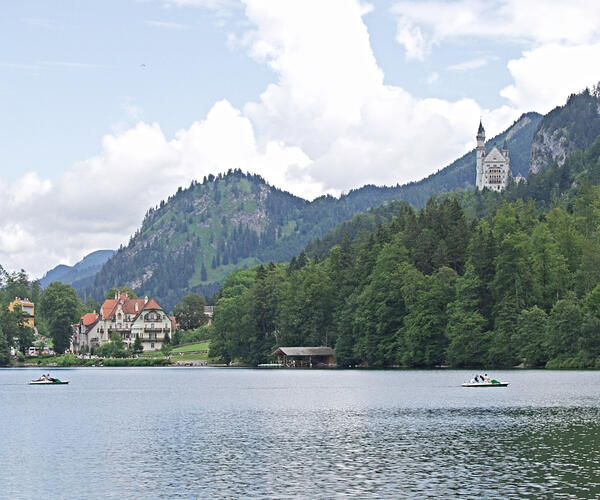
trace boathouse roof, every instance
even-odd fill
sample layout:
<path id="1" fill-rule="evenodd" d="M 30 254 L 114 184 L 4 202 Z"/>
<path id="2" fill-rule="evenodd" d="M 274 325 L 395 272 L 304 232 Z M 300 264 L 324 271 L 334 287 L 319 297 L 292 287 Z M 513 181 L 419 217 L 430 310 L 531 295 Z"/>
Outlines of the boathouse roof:
<path id="1" fill-rule="evenodd" d="M 275 357 L 277 355 L 294 356 L 333 356 L 333 349 L 329 347 L 324 347 L 281 347 L 272 353 Z"/>

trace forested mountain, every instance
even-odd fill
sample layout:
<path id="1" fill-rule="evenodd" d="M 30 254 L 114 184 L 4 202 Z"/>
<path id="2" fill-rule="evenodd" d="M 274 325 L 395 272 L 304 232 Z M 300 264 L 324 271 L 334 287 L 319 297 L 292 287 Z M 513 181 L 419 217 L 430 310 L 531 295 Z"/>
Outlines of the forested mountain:
<path id="1" fill-rule="evenodd" d="M 238 170 L 216 177 L 210 176 L 201 183 L 194 182 L 148 212 L 139 231 L 106 263 L 90 285 L 80 295 L 100 300 L 111 286 L 128 285 L 141 294 L 154 296 L 168 310 L 190 290 L 209 297 L 217 292 L 225 277 L 235 269 L 245 268 L 261 263 L 285 261 L 296 255 L 312 240 L 322 237 L 339 223 L 369 209 L 393 201 L 402 200 L 416 207 L 423 207 L 430 197 L 444 193 L 472 189 L 475 179 L 475 152 L 471 151 L 445 168 L 421 181 L 394 187 L 365 186 L 338 197 L 324 196 L 309 202 L 271 186 L 258 176 L 244 174 Z M 528 175 L 533 137 L 541 137 L 539 131 L 562 130 L 569 138 L 563 145 L 567 152 L 579 145 L 589 145 L 596 126 L 594 119 L 589 131 L 577 121 L 592 119 L 592 102 L 597 102 L 597 88 L 571 97 L 565 106 L 555 109 L 546 118 L 536 113 L 526 113 L 504 132 L 488 141 L 488 147 L 506 140 L 510 151 L 512 171 L 516 175 Z M 391 214 L 385 210 L 354 221 L 345 229 L 312 244 L 307 250 L 314 255 L 323 255 L 335 240 L 338 244 L 342 234 L 364 225 L 372 226 Z M 480 208 L 472 207 L 478 214 Z M 565 175 L 557 171 L 553 175 Z"/>
<path id="2" fill-rule="evenodd" d="M 236 169 L 224 175 L 210 176 L 201 183 L 194 182 L 186 189 L 181 189 L 166 201 L 148 211 L 141 227 L 126 246 L 121 248 L 102 268 L 96 276 L 93 284 L 85 289 L 82 295 L 101 299 L 111 286 L 128 285 L 139 294 L 155 297 L 162 306 L 169 309 L 190 290 L 210 297 L 217 292 L 224 278 L 235 269 L 249 267 L 263 262 L 288 260 L 300 251 L 309 241 L 322 235 L 342 221 L 381 202 L 370 188 L 337 198 L 325 196 L 310 202 L 273 187 L 256 175 L 247 175 Z"/>
<path id="3" fill-rule="evenodd" d="M 537 172 L 544 166 L 551 165 L 554 161 L 559 165 L 563 164 L 568 154 L 574 151 L 587 148 L 596 138 L 600 133 L 600 83 L 591 90 L 587 89 L 580 93 L 571 95 L 564 106 L 557 107 L 545 115 L 533 139 L 531 147 L 531 172 Z"/>
<path id="4" fill-rule="evenodd" d="M 421 207 L 432 194 L 473 186 L 475 157 L 473 151 L 439 172 L 419 182 L 393 187 L 364 186 L 340 197 L 324 196 L 309 202 L 271 186 L 258 176 L 244 174 L 238 170 L 215 177 L 211 175 L 201 183 L 194 182 L 186 189 L 182 189 L 159 206 L 148 211 L 140 229 L 131 239 L 128 245 L 122 248 L 106 263 L 90 285 L 80 292 L 84 299 L 89 295 L 99 301 L 111 286 L 128 285 L 141 294 L 155 297 L 168 310 L 190 290 L 209 297 L 217 292 L 222 281 L 231 271 L 260 263 L 285 261 L 297 254 L 312 240 L 322 236 L 341 222 L 359 213 L 395 200 L 403 200 Z M 526 171 L 529 146 L 540 116 L 533 112 L 522 117 L 509 128 L 490 142 L 507 140 L 514 163 Z M 390 217 L 390 208 L 364 218 L 362 223 L 382 222 L 381 217 Z"/>
<path id="5" fill-rule="evenodd" d="M 512 184 L 506 193 L 472 191 L 432 198 L 422 211 L 401 205 L 394 219 L 352 242 L 349 236 L 331 249 L 327 258 L 307 258 L 305 251 L 288 264 L 271 264 L 233 273 L 226 279 L 214 312 L 215 337 L 211 347 L 214 355 L 251 364 L 268 361 L 275 347 L 286 345 L 333 345 L 339 365 L 429 367 L 442 365 L 503 367 L 517 365 L 559 367 L 600 367 L 600 169 L 600 137 L 586 150 L 570 154 L 562 167 L 555 164 L 532 176 L 529 183 Z"/>
<path id="6" fill-rule="evenodd" d="M 115 250 L 98 250 L 87 255 L 73 266 L 59 265 L 46 273 L 39 281 L 40 285 L 44 288 L 52 282 L 57 281 L 70 285 L 78 291 L 93 283 L 94 277 L 102 267 L 103 264 L 115 254 Z"/>

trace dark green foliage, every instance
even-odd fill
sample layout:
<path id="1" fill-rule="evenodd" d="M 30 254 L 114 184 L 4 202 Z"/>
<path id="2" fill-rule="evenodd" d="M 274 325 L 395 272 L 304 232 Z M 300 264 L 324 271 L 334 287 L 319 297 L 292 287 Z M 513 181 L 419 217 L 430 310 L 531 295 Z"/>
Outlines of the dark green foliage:
<path id="1" fill-rule="evenodd" d="M 17 297 L 29 299 L 35 303 L 39 302 L 41 292 L 41 288 L 38 281 L 29 282 L 26 272 L 22 270 L 12 273 L 8 273 L 0 265 L 0 365 L 7 364 L 10 360 L 10 348 L 15 347 L 20 353 L 26 353 L 29 347 L 33 345 L 35 340 L 34 330 L 25 325 L 25 318 L 19 305 L 11 312 L 8 308 L 9 304 Z M 36 321 L 40 327 L 40 331 L 44 331 L 45 323 L 44 319 L 38 312 Z"/>
<path id="2" fill-rule="evenodd" d="M 140 338 L 138 334 L 136 334 L 134 342 L 132 348 L 132 352 L 135 354 L 141 354 L 143 351 L 143 345 Z"/>
<path id="3" fill-rule="evenodd" d="M 62 354 L 69 346 L 72 333 L 71 325 L 79 319 L 83 308 L 79 300 L 75 291 L 71 286 L 62 284 L 58 282 L 53 282 L 43 292 L 39 305 L 39 310 L 48 324 L 50 336 L 52 337 L 55 352 Z"/>
<path id="4" fill-rule="evenodd" d="M 98 347 L 96 351 L 96 354 L 101 357 L 106 357 L 123 358 L 128 357 L 129 353 L 125 348 L 121 335 L 117 332 L 113 332 L 111 336 L 111 341 Z"/>
<path id="5" fill-rule="evenodd" d="M 547 340 L 548 330 L 548 320 L 547 315 L 543 310 L 536 306 L 529 309 L 523 310 L 520 314 L 518 325 L 518 348 L 520 356 L 526 366 L 536 367 L 545 366 L 549 359 L 549 344 Z"/>
<path id="6" fill-rule="evenodd" d="M 105 294 L 104 299 L 114 299 L 117 294 L 127 294 L 130 299 L 137 299 L 138 297 L 134 291 L 128 286 L 123 285 L 121 286 L 114 286 L 109 289 Z M 92 298 L 90 296 L 86 301 L 86 302 L 91 299 L 91 303 L 99 303 Z"/>
<path id="7" fill-rule="evenodd" d="M 208 318 L 205 316 L 204 311 L 205 302 L 204 298 L 194 293 L 190 293 L 183 298 L 181 303 L 176 305 L 173 311 L 173 313 L 178 323 L 183 330 L 192 330 L 206 324 Z"/>
<path id="8" fill-rule="evenodd" d="M 4 366 L 10 363 L 10 347 L 2 329 L 0 327 L 0 366 Z"/>

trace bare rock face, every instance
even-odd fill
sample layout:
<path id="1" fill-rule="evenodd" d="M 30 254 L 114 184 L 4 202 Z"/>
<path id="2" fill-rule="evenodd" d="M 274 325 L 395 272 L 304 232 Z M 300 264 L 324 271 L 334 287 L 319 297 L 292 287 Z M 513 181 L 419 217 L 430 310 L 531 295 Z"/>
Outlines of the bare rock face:
<path id="1" fill-rule="evenodd" d="M 557 130 L 551 131 L 541 128 L 535 135 L 532 143 L 530 173 L 538 173 L 542 167 L 550 163 L 555 162 L 559 165 L 563 165 L 567 155 L 574 150 L 574 145 L 567 140 L 566 129 L 562 128 Z"/>
<path id="2" fill-rule="evenodd" d="M 510 141 L 518 132 L 526 126 L 530 124 L 532 121 L 531 117 L 527 115 L 522 115 L 520 119 L 516 121 L 513 125 L 508 131 L 505 137 L 506 141 Z"/>
<path id="3" fill-rule="evenodd" d="M 530 173 L 536 173 L 548 165 L 555 163 L 561 167 L 564 163 L 567 156 L 575 151 L 589 147 L 600 134 L 600 84 L 590 89 L 586 89 L 578 94 L 572 94 L 568 99 L 565 105 L 556 107 L 545 116 L 533 138 L 531 149 Z"/>

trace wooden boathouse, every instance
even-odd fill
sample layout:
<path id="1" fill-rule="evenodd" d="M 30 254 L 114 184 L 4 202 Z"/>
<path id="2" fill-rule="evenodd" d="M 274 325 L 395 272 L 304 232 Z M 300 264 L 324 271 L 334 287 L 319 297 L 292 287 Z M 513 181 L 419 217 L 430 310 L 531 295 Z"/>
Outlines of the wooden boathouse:
<path id="1" fill-rule="evenodd" d="M 320 367 L 332 367 L 337 366 L 332 347 L 280 347 L 271 354 L 277 358 L 279 364 L 284 367 L 299 367 L 303 368 Z"/>

